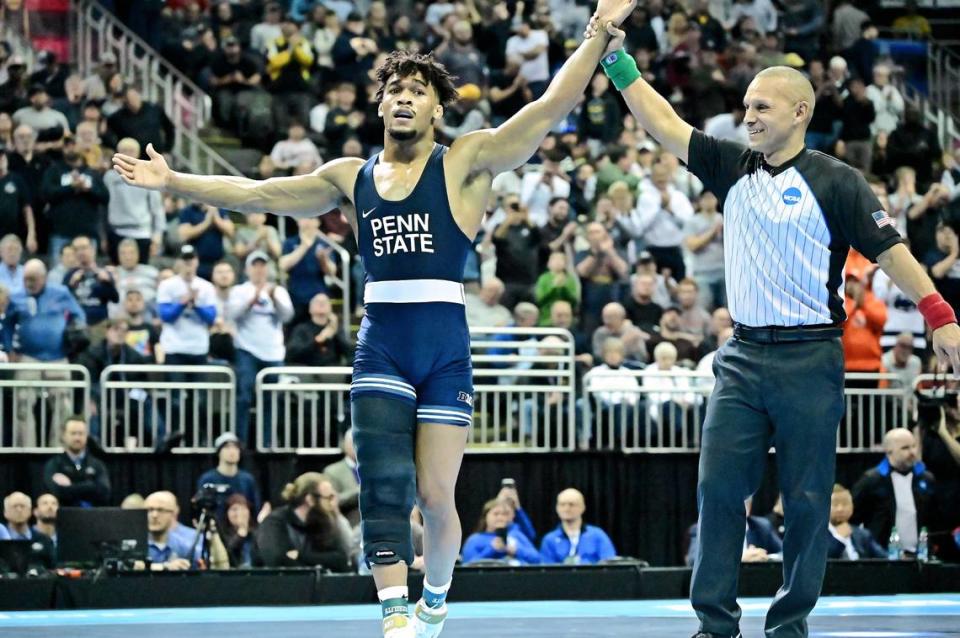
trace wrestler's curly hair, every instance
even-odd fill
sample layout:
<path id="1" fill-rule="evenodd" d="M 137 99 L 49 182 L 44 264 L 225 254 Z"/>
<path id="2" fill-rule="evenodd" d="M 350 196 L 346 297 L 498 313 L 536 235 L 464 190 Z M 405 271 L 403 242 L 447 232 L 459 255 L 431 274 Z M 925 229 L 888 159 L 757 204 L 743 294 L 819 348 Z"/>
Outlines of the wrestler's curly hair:
<path id="1" fill-rule="evenodd" d="M 390 53 L 385 61 L 376 71 L 377 80 L 379 84 L 376 95 L 377 102 L 382 102 L 386 83 L 394 74 L 405 77 L 419 73 L 437 93 L 441 105 L 446 107 L 457 100 L 458 94 L 455 84 L 456 77 L 451 75 L 444 65 L 436 61 L 431 54 L 421 54 L 408 51 L 395 51 Z"/>

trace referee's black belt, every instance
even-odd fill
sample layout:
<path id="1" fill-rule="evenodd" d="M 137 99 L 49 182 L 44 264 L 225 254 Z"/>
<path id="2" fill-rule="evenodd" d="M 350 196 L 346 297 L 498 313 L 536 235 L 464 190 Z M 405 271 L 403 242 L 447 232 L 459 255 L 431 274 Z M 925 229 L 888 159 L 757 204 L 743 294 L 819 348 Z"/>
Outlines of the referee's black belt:
<path id="1" fill-rule="evenodd" d="M 763 344 L 790 343 L 808 341 L 831 340 L 842 336 L 842 328 L 834 325 L 794 326 L 786 327 L 779 326 L 757 327 L 750 327 L 736 322 L 733 327 L 733 336 L 738 340 L 752 343 Z"/>

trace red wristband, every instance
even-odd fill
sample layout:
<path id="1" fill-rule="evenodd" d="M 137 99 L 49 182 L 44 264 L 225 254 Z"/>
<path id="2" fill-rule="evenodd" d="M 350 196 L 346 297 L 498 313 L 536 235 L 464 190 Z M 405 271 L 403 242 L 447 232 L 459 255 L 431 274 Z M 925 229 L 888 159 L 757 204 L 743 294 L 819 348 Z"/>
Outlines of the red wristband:
<path id="1" fill-rule="evenodd" d="M 952 307 L 943 298 L 939 293 L 933 293 L 926 296 L 920 300 L 917 306 L 927 323 L 935 330 L 945 325 L 957 322 L 956 316 Z"/>

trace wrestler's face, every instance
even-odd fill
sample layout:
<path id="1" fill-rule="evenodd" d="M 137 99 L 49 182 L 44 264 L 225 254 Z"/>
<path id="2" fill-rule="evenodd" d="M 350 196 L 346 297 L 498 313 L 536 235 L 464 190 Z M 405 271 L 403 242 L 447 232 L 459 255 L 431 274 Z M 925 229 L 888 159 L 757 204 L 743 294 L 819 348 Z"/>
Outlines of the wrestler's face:
<path id="1" fill-rule="evenodd" d="M 417 73 L 404 77 L 395 74 L 386 82 L 382 100 L 378 108 L 378 113 L 384 120 L 385 129 L 390 137 L 397 141 L 412 141 L 418 139 L 431 129 L 435 120 L 443 116 L 443 108 L 440 104 L 435 89 L 428 84 L 422 74 Z"/>

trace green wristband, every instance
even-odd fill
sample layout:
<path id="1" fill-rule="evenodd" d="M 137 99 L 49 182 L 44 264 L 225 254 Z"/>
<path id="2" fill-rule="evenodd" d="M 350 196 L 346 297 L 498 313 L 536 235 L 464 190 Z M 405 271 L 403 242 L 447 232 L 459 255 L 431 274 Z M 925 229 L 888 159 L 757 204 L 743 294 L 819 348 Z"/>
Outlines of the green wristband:
<path id="1" fill-rule="evenodd" d="M 605 56 L 601 61 L 601 65 L 605 73 L 612 82 L 617 90 L 621 91 L 641 76 L 634 59 L 627 54 L 625 50 L 621 49 Z"/>

